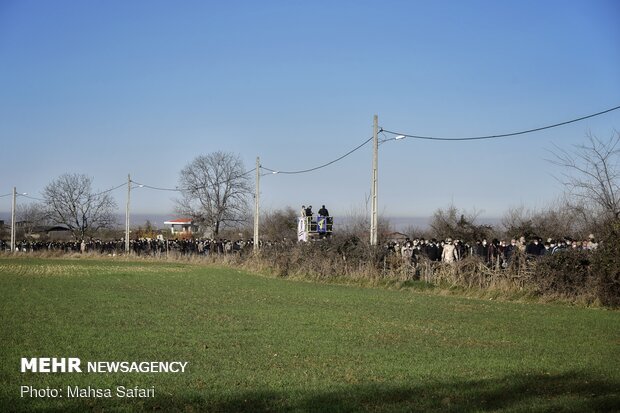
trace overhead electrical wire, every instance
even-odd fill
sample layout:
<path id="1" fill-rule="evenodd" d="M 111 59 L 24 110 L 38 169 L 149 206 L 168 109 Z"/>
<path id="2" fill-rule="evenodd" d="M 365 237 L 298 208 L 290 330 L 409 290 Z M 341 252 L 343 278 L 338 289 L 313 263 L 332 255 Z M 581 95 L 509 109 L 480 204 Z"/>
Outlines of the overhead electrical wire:
<path id="1" fill-rule="evenodd" d="M 536 132 L 561 126 L 577 122 L 611 112 L 620 109 L 620 105 L 612 108 L 589 115 L 570 120 L 546 126 L 516 132 L 492 135 L 467 137 L 448 137 L 426 136 L 416 135 L 396 132 L 381 128 L 380 131 L 401 137 L 417 139 L 447 141 L 457 141 L 480 140 L 502 138 L 526 134 Z M 391 138 L 383 141 L 384 142 L 397 139 L 395 138 Z"/>
<path id="2" fill-rule="evenodd" d="M 169 191 L 178 192 L 182 190 L 178 188 L 169 188 L 157 187 L 145 184 L 143 184 L 133 180 L 131 180 L 131 182 L 137 184 L 140 188 L 144 187 L 145 188 L 162 191 Z"/>
<path id="3" fill-rule="evenodd" d="M 427 136 L 403 133 L 381 128 L 378 133 L 395 135 L 395 137 L 384 139 L 378 142 L 382 144 L 389 141 L 405 138 L 441 141 L 462 141 L 483 140 L 503 138 L 527 134 L 558 127 L 577 122 L 598 116 L 620 109 L 620 105 L 592 114 L 562 122 L 540 127 L 514 132 L 500 134 L 476 136 L 464 137 L 453 137 Z M 259 168 L 270 172 L 273 174 L 300 174 L 315 171 L 331 165 L 345 158 L 360 149 L 374 139 L 371 137 L 341 156 L 326 163 L 307 169 L 286 171 L 268 168 L 260 165 Z M 131 182 L 148 189 L 163 191 L 180 192 L 184 190 L 188 190 L 191 188 L 167 188 L 148 185 L 131 180 Z M 98 195 L 110 192 L 128 184 L 125 182 L 115 187 L 95 194 Z M 240 177 L 244 176 L 256 170 L 256 167 L 241 174 Z M 4 197 L 12 195 L 12 193 L 0 195 L 0 197 Z M 190 189 L 203 189 L 207 186 L 202 186 Z M 38 200 L 42 199 L 25 196 L 29 198 Z"/>
<path id="4" fill-rule="evenodd" d="M 121 184 L 109 189 L 93 194 L 94 195 L 101 195 L 115 190 L 127 185 L 127 183 L 125 182 Z"/>
<path id="5" fill-rule="evenodd" d="M 30 196 L 24 193 L 15 193 L 16 197 L 23 197 L 35 200 L 42 201 L 43 201 L 43 199 Z M 0 195 L 0 198 L 13 195 L 13 193 L 10 193 L 6 194 Z"/>
<path id="6" fill-rule="evenodd" d="M 256 167 L 252 169 L 245 172 L 240 175 L 240 177 L 242 177 L 251 173 L 255 171 L 256 169 Z"/>
<path id="7" fill-rule="evenodd" d="M 173 188 L 158 187 L 145 184 L 132 180 L 130 181 L 142 187 L 149 189 L 162 191 L 181 192 L 185 190 L 191 190 L 204 189 L 208 187 L 205 185 L 199 186 L 191 188 L 181 188 L 177 187 Z M 256 167 L 250 170 L 242 173 L 237 177 L 242 177 L 256 170 Z"/>
<path id="8" fill-rule="evenodd" d="M 445 137 L 425 136 L 402 133 L 380 128 L 379 133 L 395 135 L 397 137 L 380 140 L 379 144 L 394 140 L 406 138 L 448 141 L 460 141 L 477 140 L 501 138 L 526 134 L 570 124 L 601 115 L 620 109 L 620 105 L 612 108 L 599 112 L 567 121 L 541 127 L 521 131 L 502 134 L 467 137 L 456 137 L 458 138 Z M 299 174 L 314 171 L 328 166 L 343 159 L 361 148 L 374 138 L 371 137 L 345 154 L 329 162 L 315 167 L 302 170 L 288 171 L 276 170 L 261 166 L 261 168 L 274 174 Z"/>
<path id="9" fill-rule="evenodd" d="M 40 201 L 45 201 L 44 199 L 30 196 L 29 195 L 19 194 L 17 195 L 20 196 L 33 200 Z"/>
<path id="10" fill-rule="evenodd" d="M 110 192 L 127 185 L 127 183 L 126 182 L 112 188 L 102 191 L 93 194 L 93 196 L 101 195 Z M 16 196 L 20 196 L 29 199 L 39 201 L 45 201 L 45 199 L 31 196 L 23 193 L 17 193 Z M 12 193 L 8 193 L 10 194 L 0 195 L 0 197 L 3 197 L 12 195 Z"/>
<path id="11" fill-rule="evenodd" d="M 45 202 L 45 199 L 31 196 L 23 193 L 17 193 L 16 196 L 22 197 L 33 200 L 38 201 Z M 95 196 L 104 194 L 110 192 L 119 188 L 123 186 L 126 186 L 126 182 L 118 186 L 93 194 Z M 0 197 L 9 196 L 7 195 L 12 195 L 12 193 L 11 193 L 4 195 L 0 195 Z"/>
<path id="12" fill-rule="evenodd" d="M 334 163 L 339 161 L 355 152 L 371 141 L 373 138 L 373 136 L 343 155 L 331 161 L 316 167 L 311 168 L 303 170 L 293 171 L 288 171 L 276 170 L 268 168 L 261 166 L 261 170 L 262 169 L 278 174 L 298 174 L 305 173 L 317 170 L 328 166 Z"/>

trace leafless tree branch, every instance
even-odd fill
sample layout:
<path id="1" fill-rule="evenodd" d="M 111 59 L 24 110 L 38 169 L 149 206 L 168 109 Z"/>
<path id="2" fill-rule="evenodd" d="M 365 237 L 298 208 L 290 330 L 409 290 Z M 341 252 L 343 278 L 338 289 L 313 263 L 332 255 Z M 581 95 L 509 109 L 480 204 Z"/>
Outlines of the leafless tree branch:
<path id="1" fill-rule="evenodd" d="M 242 220 L 248 207 L 248 198 L 252 191 L 253 187 L 250 182 L 240 157 L 229 153 L 219 151 L 199 156 L 181 170 L 179 180 L 182 196 L 176 201 L 178 212 L 188 216 L 212 230 L 215 236 L 223 229 Z"/>
<path id="2" fill-rule="evenodd" d="M 42 193 L 45 201 L 45 207 L 46 217 L 51 223 L 66 226 L 71 230 L 76 240 L 84 239 L 88 236 L 92 236 L 97 230 L 112 227 L 115 222 L 114 216 L 115 202 L 109 193 L 93 193 L 92 188 L 92 178 L 82 174 L 63 174 L 47 185 Z"/>

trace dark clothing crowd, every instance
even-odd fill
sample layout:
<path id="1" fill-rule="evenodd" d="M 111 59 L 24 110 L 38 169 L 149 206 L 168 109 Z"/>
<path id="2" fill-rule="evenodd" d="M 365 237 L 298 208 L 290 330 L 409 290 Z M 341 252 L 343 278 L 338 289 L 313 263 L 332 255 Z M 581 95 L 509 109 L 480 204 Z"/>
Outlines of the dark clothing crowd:
<path id="1" fill-rule="evenodd" d="M 406 239 L 402 242 L 394 241 L 388 242 L 385 247 L 389 253 L 402 256 L 405 261 L 415 264 L 423 257 L 431 261 L 450 263 L 459 261 L 469 256 L 477 256 L 489 265 L 498 265 L 506 268 L 517 251 L 525 254 L 529 259 L 545 255 L 555 254 L 570 249 L 593 250 L 599 246 L 591 235 L 588 240 L 578 241 L 567 238 L 560 240 L 549 239 L 545 242 L 539 238 L 532 238 L 528 243 L 523 236 L 519 239 L 512 239 L 509 243 L 495 239 L 489 243 L 486 239 L 478 240 L 472 244 L 449 238 L 439 241 L 435 239 L 428 240 L 422 239 Z"/>
<path id="2" fill-rule="evenodd" d="M 231 240 L 221 239 L 146 239 L 130 240 L 129 247 L 131 253 L 140 256 L 161 256 L 171 252 L 183 255 L 200 255 L 244 253 L 253 249 L 253 240 Z M 20 252 L 42 252 L 85 253 L 96 253 L 115 256 L 125 254 L 125 240 L 106 241 L 95 239 L 94 240 L 53 242 L 33 241 L 21 241 L 16 243 L 16 250 Z M 0 251 L 10 250 L 10 243 L 0 240 Z"/>

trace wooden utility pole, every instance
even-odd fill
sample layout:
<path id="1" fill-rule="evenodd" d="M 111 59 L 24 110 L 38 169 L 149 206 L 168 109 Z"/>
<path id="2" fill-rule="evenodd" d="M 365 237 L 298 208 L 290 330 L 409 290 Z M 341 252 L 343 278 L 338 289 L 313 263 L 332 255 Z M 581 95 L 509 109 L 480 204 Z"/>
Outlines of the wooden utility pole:
<path id="1" fill-rule="evenodd" d="M 259 249 L 259 205 L 260 183 L 260 159 L 258 156 L 256 159 L 256 175 L 255 202 L 254 225 L 253 249 L 256 253 Z"/>
<path id="2" fill-rule="evenodd" d="M 371 212 L 370 235 L 370 245 L 376 246 L 378 243 L 378 170 L 378 116 L 374 114 L 373 131 L 373 164 L 372 175 L 371 198 Z"/>
<path id="3" fill-rule="evenodd" d="M 130 216 L 129 218 L 130 210 L 130 201 L 131 185 L 131 181 L 130 174 L 128 174 L 127 189 L 126 215 L 125 230 L 125 250 L 126 254 L 129 254 L 130 250 L 129 238 L 130 232 Z"/>
<path id="4" fill-rule="evenodd" d="M 16 187 L 13 188 L 12 198 L 12 202 L 11 223 L 11 242 L 10 249 L 11 247 L 11 252 L 15 252 L 16 250 L 16 194 Z"/>

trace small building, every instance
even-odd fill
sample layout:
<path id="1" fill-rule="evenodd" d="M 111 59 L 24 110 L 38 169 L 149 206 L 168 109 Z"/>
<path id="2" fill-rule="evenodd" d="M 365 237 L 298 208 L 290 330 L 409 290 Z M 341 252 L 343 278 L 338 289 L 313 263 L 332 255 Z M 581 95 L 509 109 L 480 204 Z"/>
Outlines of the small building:
<path id="1" fill-rule="evenodd" d="M 401 244 L 405 242 L 408 238 L 408 235 L 404 234 L 400 232 L 392 232 L 386 235 L 387 240 L 393 242 L 397 242 Z"/>
<path id="2" fill-rule="evenodd" d="M 177 234 L 191 234 L 196 232 L 198 228 L 193 222 L 193 220 L 189 218 L 182 218 L 178 219 L 174 219 L 164 222 L 164 225 L 170 226 L 171 233 L 174 235 Z"/>
<path id="3" fill-rule="evenodd" d="M 16 224 L 16 229 L 21 228 L 30 228 L 35 224 L 31 221 L 27 220 L 22 220 L 24 221 L 16 221 L 15 226 Z"/>
<path id="4" fill-rule="evenodd" d="M 71 240 L 73 236 L 72 231 L 68 228 L 64 226 L 54 226 L 46 229 L 45 232 L 47 236 L 50 241 L 64 241 Z"/>

